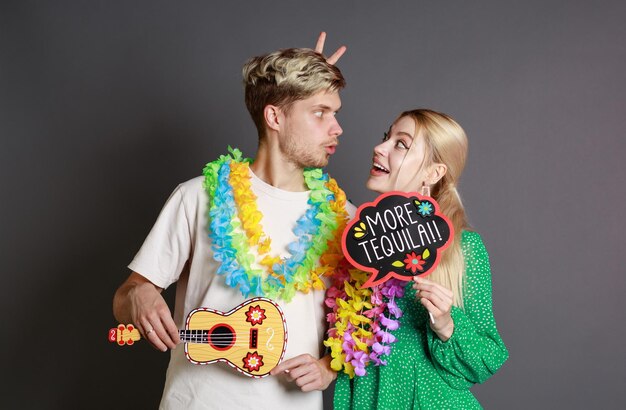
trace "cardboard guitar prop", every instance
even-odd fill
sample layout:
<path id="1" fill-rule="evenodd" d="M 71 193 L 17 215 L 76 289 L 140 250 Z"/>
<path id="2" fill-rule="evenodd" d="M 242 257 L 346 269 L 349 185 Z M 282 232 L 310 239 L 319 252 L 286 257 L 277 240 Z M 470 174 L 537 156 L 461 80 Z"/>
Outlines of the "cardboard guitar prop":
<path id="1" fill-rule="evenodd" d="M 413 193 L 394 191 L 380 195 L 374 202 L 365 203 L 358 208 L 356 217 L 349 222 L 342 236 L 342 247 L 344 255 L 353 266 L 372 274 L 362 287 L 370 287 L 380 284 L 393 277 L 402 280 L 409 281 L 414 276 L 425 276 L 437 267 L 443 250 L 449 246 L 450 239 L 454 237 L 453 227 L 447 217 L 440 213 L 439 206 L 433 198 Z"/>
<path id="2" fill-rule="evenodd" d="M 279 364 L 285 354 L 287 339 L 287 329 L 283 314 L 279 306 L 267 298 L 257 297 L 244 302 L 227 313 L 208 308 L 197 308 L 190 312 L 186 321 L 185 329 L 179 331 L 180 339 L 185 343 L 185 354 L 190 363 L 204 365 L 220 361 L 225 362 L 238 371 L 253 378 L 261 378 L 269 375 L 270 371 Z M 109 341 L 121 345 L 132 345 L 141 338 L 138 329 L 133 324 L 121 325 L 109 330 Z"/>

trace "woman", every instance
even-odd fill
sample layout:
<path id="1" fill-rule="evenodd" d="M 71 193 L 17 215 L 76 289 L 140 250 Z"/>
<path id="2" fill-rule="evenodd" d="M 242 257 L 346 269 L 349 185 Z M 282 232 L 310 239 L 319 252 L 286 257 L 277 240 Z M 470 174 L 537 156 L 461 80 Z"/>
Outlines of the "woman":
<path id="1" fill-rule="evenodd" d="M 455 235 L 435 271 L 426 277 L 414 277 L 412 283 L 392 279 L 372 289 L 358 289 L 367 280 L 367 274 L 348 267 L 333 279 L 333 286 L 328 290 L 326 303 L 334 310 L 328 317 L 330 324 L 329 338 L 324 342 L 330 348 L 333 359 L 330 365 L 339 372 L 335 388 L 334 409 L 392 409 L 443 408 L 466 409 L 482 407 L 468 389 L 475 383 L 481 383 L 497 371 L 507 358 L 508 353 L 497 331 L 492 312 L 491 281 L 488 256 L 479 235 L 470 230 L 456 186 L 465 164 L 467 152 L 467 139 L 462 128 L 448 115 L 424 109 L 401 113 L 374 151 L 373 164 L 367 184 L 368 188 L 379 193 L 399 190 L 408 192 L 417 191 L 434 198 L 453 225 Z"/>

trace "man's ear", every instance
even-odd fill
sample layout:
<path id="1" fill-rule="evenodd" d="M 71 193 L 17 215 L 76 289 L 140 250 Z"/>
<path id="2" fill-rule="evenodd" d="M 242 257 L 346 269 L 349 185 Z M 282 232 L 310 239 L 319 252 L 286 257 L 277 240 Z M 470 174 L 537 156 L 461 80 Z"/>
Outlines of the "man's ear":
<path id="1" fill-rule="evenodd" d="M 263 112 L 265 122 L 267 127 L 272 130 L 279 131 L 282 124 L 281 111 L 279 107 L 272 105 L 266 105 Z"/>
<path id="2" fill-rule="evenodd" d="M 437 183 L 446 174 L 447 170 L 447 165 L 440 163 L 433 163 L 430 167 L 427 183 L 433 185 Z"/>

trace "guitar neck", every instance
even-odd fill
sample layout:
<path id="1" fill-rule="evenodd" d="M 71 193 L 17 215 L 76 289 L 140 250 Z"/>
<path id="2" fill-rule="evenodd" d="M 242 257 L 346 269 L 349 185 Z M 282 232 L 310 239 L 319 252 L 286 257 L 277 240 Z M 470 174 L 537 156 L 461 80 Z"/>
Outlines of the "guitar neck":
<path id="1" fill-rule="evenodd" d="M 179 336 L 182 341 L 188 343 L 196 343 L 205 344 L 209 343 L 209 330 L 179 330 Z"/>

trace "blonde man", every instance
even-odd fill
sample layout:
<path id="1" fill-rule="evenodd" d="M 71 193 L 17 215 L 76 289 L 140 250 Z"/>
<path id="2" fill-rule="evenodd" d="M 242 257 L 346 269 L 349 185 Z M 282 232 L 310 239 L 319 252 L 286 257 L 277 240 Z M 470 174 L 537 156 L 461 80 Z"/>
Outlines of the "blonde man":
<path id="1" fill-rule="evenodd" d="M 246 105 L 257 128 L 259 143 L 257 155 L 250 163 L 243 161 L 236 155 L 222 157 L 206 166 L 205 175 L 180 184 L 171 195 L 146 240 L 129 267 L 132 273 L 116 292 L 113 305 L 115 317 L 122 323 L 134 323 L 155 348 L 172 352 L 160 408 L 169 409 L 215 408 L 234 409 L 255 408 L 322 409 L 322 391 L 337 377 L 329 368 L 329 357 L 321 357 L 321 342 L 325 333 L 324 293 L 320 286 L 328 257 L 321 255 L 303 277 L 301 268 L 312 259 L 300 258 L 322 234 L 315 224 L 330 213 L 328 203 L 337 203 L 344 193 L 327 182 L 328 177 L 308 169 L 324 167 L 335 150 L 342 130 L 335 116 L 342 104 L 338 92 L 346 85 L 340 71 L 333 64 L 343 52 L 342 48 L 327 60 L 319 53 L 309 49 L 286 49 L 250 59 L 243 67 Z M 178 334 L 189 312 L 197 307 L 208 307 L 225 312 L 256 295 L 273 296 L 283 310 L 289 334 L 284 360 L 271 376 L 259 379 L 245 377 L 223 363 L 195 367 L 187 361 Z M 177 282 L 174 316 L 161 296 L 161 290 Z M 354 207 L 348 204 L 330 215 L 339 222 L 354 213 Z M 230 239 L 247 235 L 249 246 L 235 247 Z M 261 219 L 246 223 L 246 210 L 252 209 Z M 229 233 L 219 226 L 240 226 Z M 321 198 L 319 194 L 333 188 L 332 195 Z"/>

